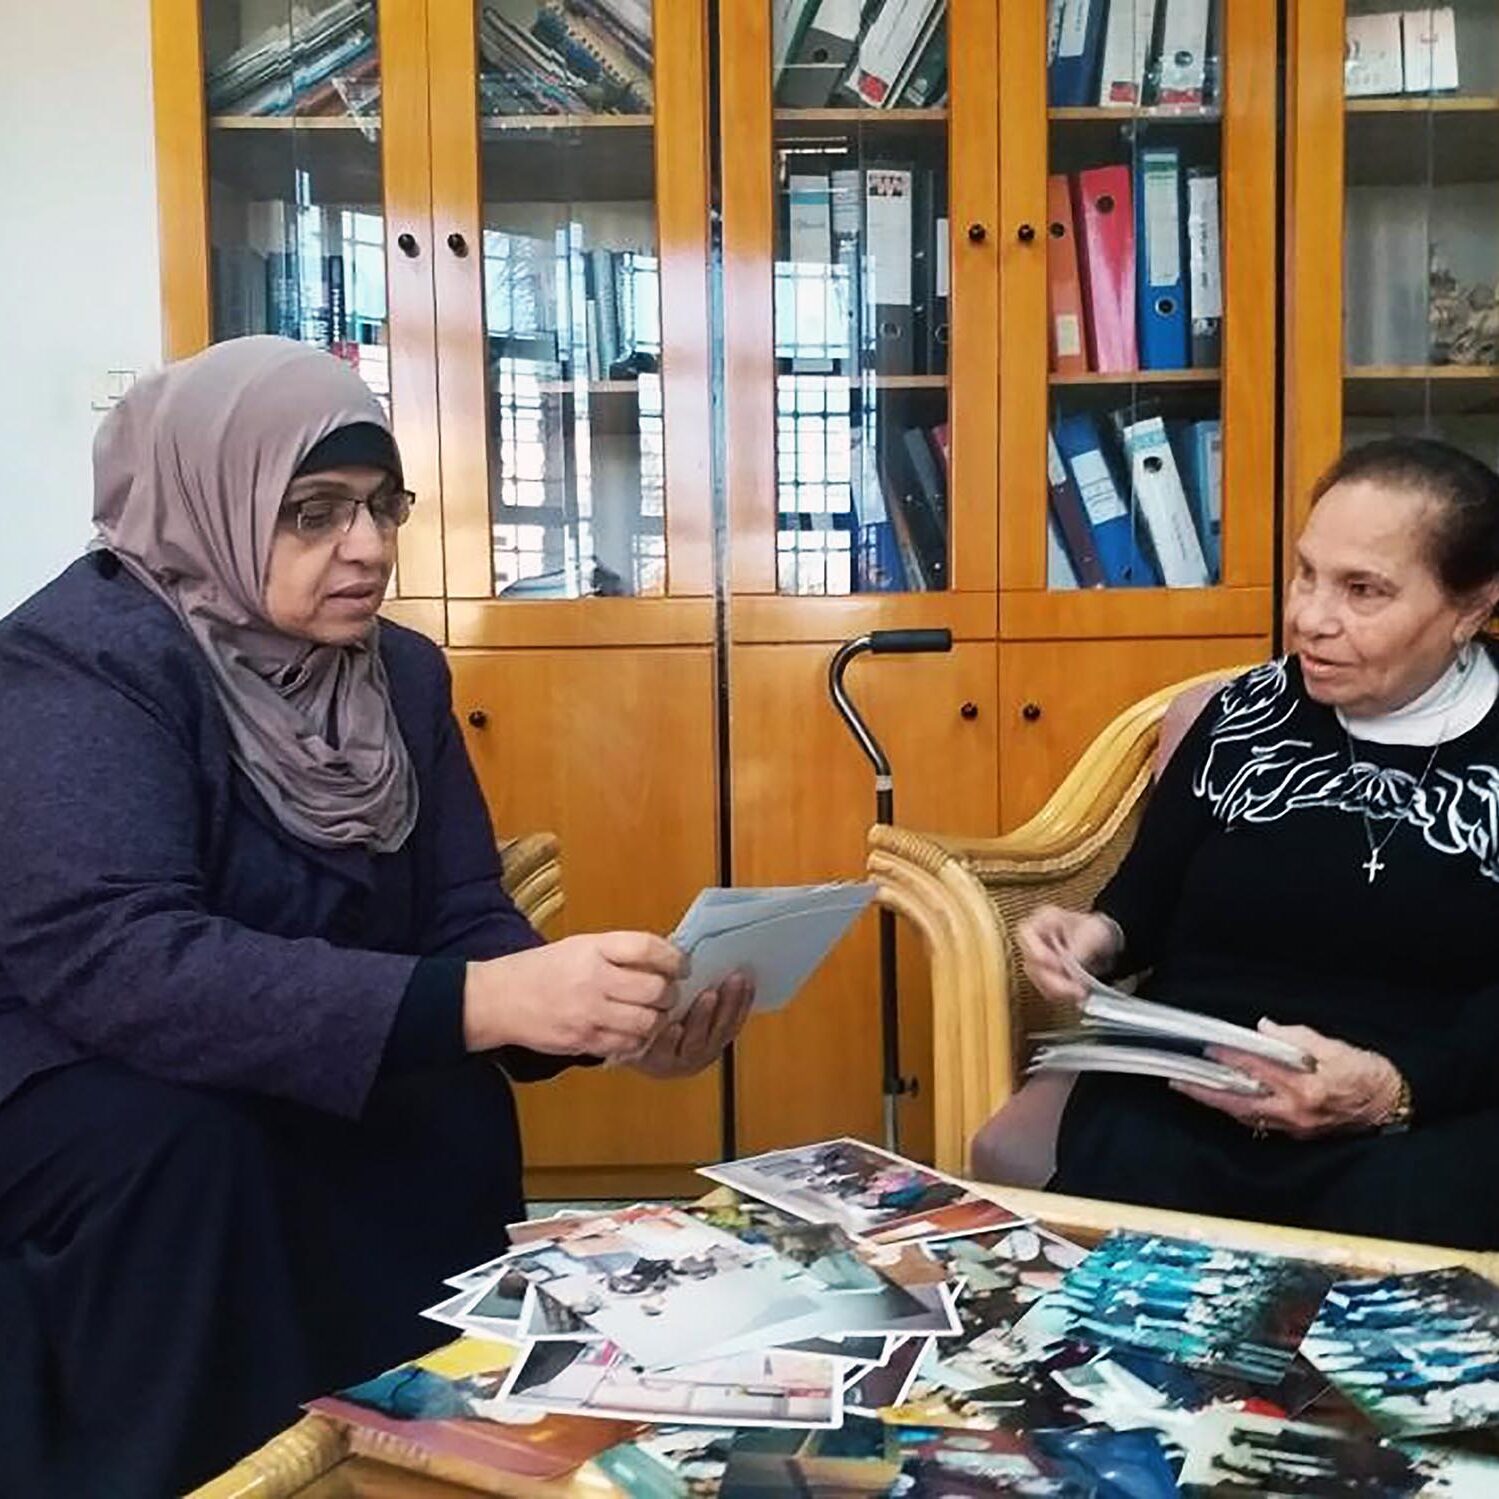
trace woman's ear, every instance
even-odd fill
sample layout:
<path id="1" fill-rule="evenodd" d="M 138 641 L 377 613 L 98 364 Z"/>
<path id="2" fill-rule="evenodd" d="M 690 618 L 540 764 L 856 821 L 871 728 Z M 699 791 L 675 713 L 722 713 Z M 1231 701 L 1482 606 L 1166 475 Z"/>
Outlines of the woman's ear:
<path id="1" fill-rule="evenodd" d="M 1474 636 L 1499 623 L 1499 579 L 1495 579 L 1474 592 L 1468 605 L 1460 614 L 1454 634 L 1458 645 L 1466 645 Z"/>

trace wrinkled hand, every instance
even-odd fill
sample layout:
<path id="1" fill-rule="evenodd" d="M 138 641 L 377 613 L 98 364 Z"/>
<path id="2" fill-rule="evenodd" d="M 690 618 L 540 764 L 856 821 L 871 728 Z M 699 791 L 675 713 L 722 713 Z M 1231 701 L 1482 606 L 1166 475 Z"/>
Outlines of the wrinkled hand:
<path id="1" fill-rule="evenodd" d="M 1027 976 L 1044 998 L 1080 1006 L 1087 994 L 1073 964 L 1092 974 L 1103 970 L 1117 954 L 1121 945 L 1117 926 L 1102 915 L 1072 911 L 1053 905 L 1040 905 L 1021 922 L 1016 931 L 1016 941 Z"/>
<path id="2" fill-rule="evenodd" d="M 1399 1098 L 1403 1078 L 1387 1057 L 1324 1036 L 1306 1026 L 1285 1026 L 1261 1019 L 1258 1031 L 1302 1048 L 1318 1062 L 1316 1070 L 1306 1074 L 1231 1048 L 1209 1048 L 1208 1055 L 1253 1077 L 1266 1090 L 1259 1096 L 1229 1094 L 1174 1082 L 1170 1086 L 1197 1101 L 1232 1116 L 1250 1129 L 1280 1132 L 1301 1140 L 1334 1133 L 1376 1128 L 1389 1119 Z"/>
<path id="3" fill-rule="evenodd" d="M 751 1010 L 755 991 L 753 983 L 744 975 L 734 974 L 715 989 L 704 990 L 697 995 L 681 1021 L 668 1024 L 632 1063 L 638 1070 L 654 1078 L 667 1079 L 693 1075 L 715 1061 L 740 1032 Z"/>
<path id="4" fill-rule="evenodd" d="M 512 1043 L 556 1055 L 593 1055 L 608 1059 L 632 1059 L 652 1044 L 666 1025 L 666 1014 L 675 992 L 674 983 L 687 965 L 683 953 L 660 937 L 640 931 L 578 935 L 499 958 L 467 964 L 464 995 L 464 1035 L 469 1051 L 484 1051 Z"/>

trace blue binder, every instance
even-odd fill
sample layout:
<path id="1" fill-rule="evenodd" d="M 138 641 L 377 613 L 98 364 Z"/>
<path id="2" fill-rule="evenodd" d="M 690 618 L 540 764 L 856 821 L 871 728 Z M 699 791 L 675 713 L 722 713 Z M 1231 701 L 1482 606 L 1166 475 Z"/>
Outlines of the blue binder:
<path id="1" fill-rule="evenodd" d="M 1098 560 L 1108 586 L 1154 586 L 1160 581 L 1137 536 L 1136 526 L 1106 452 L 1100 424 L 1092 414 L 1080 413 L 1059 419 L 1055 426 L 1055 440 L 1078 488 L 1093 536 Z"/>
<path id="2" fill-rule="evenodd" d="M 1176 369 L 1189 367 L 1190 323 L 1187 302 L 1187 249 L 1182 168 L 1178 148 L 1153 146 L 1140 149 L 1136 158 L 1135 197 L 1137 264 L 1137 322 L 1140 366 L 1145 369 Z"/>
<path id="3" fill-rule="evenodd" d="M 1056 107 L 1095 106 L 1108 0 L 1049 0 L 1050 32 L 1055 44 L 1048 66 L 1048 93 L 1050 106 Z"/>
<path id="4" fill-rule="evenodd" d="M 1222 479 L 1222 452 L 1221 421 L 1213 419 L 1196 421 L 1187 425 L 1185 436 L 1187 450 L 1190 499 L 1211 578 L 1215 583 L 1221 581 Z"/>

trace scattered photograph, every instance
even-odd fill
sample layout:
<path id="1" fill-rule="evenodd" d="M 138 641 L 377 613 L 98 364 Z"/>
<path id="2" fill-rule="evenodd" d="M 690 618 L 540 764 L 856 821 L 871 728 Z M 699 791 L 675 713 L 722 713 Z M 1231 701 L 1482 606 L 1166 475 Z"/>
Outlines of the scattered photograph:
<path id="1" fill-rule="evenodd" d="M 1467 1268 L 1453 1267 L 1428 1272 L 1340 1282 L 1332 1287 L 1304 1344 L 1304 1356 L 1383 1431 L 1390 1434 L 1424 1434 L 1484 1427 L 1499 1423 L 1499 1287 Z"/>
<path id="2" fill-rule="evenodd" d="M 1499 1457 L 1417 1443 L 1401 1443 L 1395 1445 L 1412 1460 L 1423 1480 L 1423 1486 L 1419 1491 L 1420 1499 L 1492 1499 L 1499 1494 Z"/>
<path id="3" fill-rule="evenodd" d="M 407 1449 L 533 1480 L 557 1480 L 606 1449 L 631 1437 L 637 1428 L 631 1423 L 508 1408 L 498 1397 L 510 1375 L 516 1349 L 509 1345 L 465 1337 L 358 1385 L 309 1403 L 306 1408 L 352 1431 L 399 1439 Z"/>
<path id="4" fill-rule="evenodd" d="M 885 1495 L 899 1476 L 899 1468 L 885 1456 L 882 1426 L 876 1421 L 849 1418 L 839 1430 L 805 1432 L 756 1430 L 739 1433 L 732 1446 L 718 1499 L 787 1499 L 790 1495 L 825 1496 L 852 1499 Z"/>
<path id="5" fill-rule="evenodd" d="M 932 1253 L 961 1288 L 956 1297 L 960 1334 L 931 1345 L 918 1374 L 921 1381 L 964 1395 L 995 1386 L 1006 1387 L 1017 1371 L 1035 1360 L 1030 1349 L 1016 1346 L 1008 1335 L 1045 1294 L 1059 1289 L 1067 1273 L 1085 1261 L 1088 1250 L 1032 1225 L 970 1238 L 950 1240 L 931 1246 Z M 1050 1359 L 1048 1348 L 1039 1357 Z"/>
<path id="6" fill-rule="evenodd" d="M 466 1317 L 487 1322 L 505 1322 L 516 1323 L 520 1321 L 524 1302 L 530 1288 L 528 1282 L 509 1265 L 504 1265 L 491 1281 L 479 1283 L 474 1289 L 475 1294 L 463 1312 Z"/>
<path id="7" fill-rule="evenodd" d="M 1071 1476 L 1045 1455 L 1032 1436 L 1008 1429 L 985 1432 L 912 1428 L 892 1431 L 890 1449 L 900 1462 L 900 1476 L 888 1491 L 892 1499 L 952 1499 L 963 1496 L 1022 1495 L 1058 1499 L 1093 1499 L 1100 1491 L 1091 1478 Z"/>
<path id="8" fill-rule="evenodd" d="M 857 1413 L 873 1416 L 888 1408 L 904 1402 L 916 1377 L 918 1367 L 931 1345 L 931 1340 L 913 1337 L 901 1340 L 884 1362 L 860 1374 L 845 1390 L 845 1407 Z"/>
<path id="9" fill-rule="evenodd" d="M 1237 1495 L 1247 1499 L 1278 1499 L 1282 1496 L 1358 1496 L 1362 1499 L 1398 1499 L 1420 1493 L 1426 1481 L 1409 1455 L 1368 1435 L 1349 1434 L 1327 1427 L 1257 1415 L 1226 1407 L 1214 1407 L 1196 1416 L 1179 1479 L 1182 1494 L 1192 1499 Z"/>
<path id="10" fill-rule="evenodd" d="M 776 1350 L 712 1360 L 667 1371 L 647 1371 L 610 1342 L 550 1342 L 534 1344 L 522 1354 L 502 1399 L 520 1409 L 598 1415 L 682 1424 L 832 1427 L 842 1421 L 842 1369 L 837 1360 Z"/>
<path id="11" fill-rule="evenodd" d="M 576 1314 L 539 1287 L 528 1282 L 522 1278 L 526 1291 L 517 1325 L 517 1337 L 521 1340 L 546 1340 L 558 1338 L 589 1341 L 599 1339 L 602 1335 L 591 1328 Z"/>
<path id="12" fill-rule="evenodd" d="M 608 1449 L 594 1460 L 616 1488 L 633 1499 L 717 1499 L 737 1428 L 721 1427 L 656 1425 L 632 1441 Z"/>
<path id="13" fill-rule="evenodd" d="M 845 1138 L 797 1148 L 776 1151 L 715 1167 L 701 1168 L 701 1174 L 809 1221 L 834 1223 L 853 1236 L 892 1239 L 931 1237 L 946 1233 L 969 1232 L 1021 1221 L 1016 1213 L 972 1194 L 960 1183 L 910 1161 L 854 1139 Z"/>
<path id="14" fill-rule="evenodd" d="M 1276 1384 L 1284 1379 L 1333 1279 L 1327 1268 L 1305 1261 L 1132 1232 L 1114 1232 L 1021 1319 L 1012 1332 L 1013 1355 L 1023 1360 L 1043 1356 L 1050 1347 L 1077 1340 L 1097 1347 L 1130 1349 L 1260 1384 Z"/>

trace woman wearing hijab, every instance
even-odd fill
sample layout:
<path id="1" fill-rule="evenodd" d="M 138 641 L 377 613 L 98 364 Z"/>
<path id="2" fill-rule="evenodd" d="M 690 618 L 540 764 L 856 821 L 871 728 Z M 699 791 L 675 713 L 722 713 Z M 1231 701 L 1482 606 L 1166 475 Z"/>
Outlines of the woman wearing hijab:
<path id="1" fill-rule="evenodd" d="M 190 1487 L 296 1418 L 298 1401 L 369 1376 L 442 1340 L 441 1329 L 417 1319 L 451 1273 L 503 1249 L 505 1224 L 523 1215 L 520 1146 L 510 1085 L 602 1057 L 669 1077 L 707 1066 L 744 1022 L 746 990 L 700 995 L 682 1026 L 665 1021 L 682 955 L 649 933 L 588 934 L 545 946 L 504 895 L 490 821 L 452 716 L 447 665 L 431 642 L 376 618 L 411 497 L 382 408 L 338 360 L 282 339 L 257 337 L 220 344 L 139 384 L 104 422 L 95 446 L 95 548 L 0 623 L 0 1382 L 0 1493 L 158 1495 Z"/>

